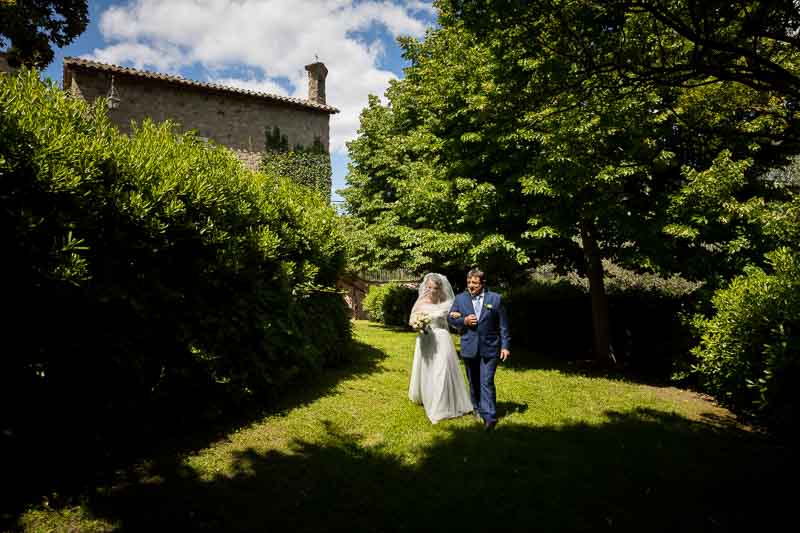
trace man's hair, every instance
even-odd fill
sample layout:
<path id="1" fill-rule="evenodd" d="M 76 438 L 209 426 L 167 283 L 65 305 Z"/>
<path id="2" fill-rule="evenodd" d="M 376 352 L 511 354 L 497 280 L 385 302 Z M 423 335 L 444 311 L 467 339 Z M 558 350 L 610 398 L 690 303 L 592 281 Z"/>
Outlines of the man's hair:
<path id="1" fill-rule="evenodd" d="M 485 282 L 485 273 L 481 270 L 478 268 L 473 268 L 468 272 L 467 277 L 467 279 L 474 277 L 478 277 L 483 285 Z"/>

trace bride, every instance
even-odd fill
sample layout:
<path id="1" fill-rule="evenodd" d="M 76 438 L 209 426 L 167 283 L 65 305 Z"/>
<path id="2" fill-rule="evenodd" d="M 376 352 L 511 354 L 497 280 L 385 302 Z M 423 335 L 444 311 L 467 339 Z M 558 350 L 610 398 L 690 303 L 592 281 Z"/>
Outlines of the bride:
<path id="1" fill-rule="evenodd" d="M 448 328 L 447 317 L 454 300 L 454 294 L 450 284 L 445 276 L 431 272 L 425 276 L 419 287 L 419 296 L 412 309 L 409 321 L 410 326 L 420 330 L 417 336 L 408 395 L 410 400 L 424 406 L 428 418 L 434 424 L 443 419 L 456 417 L 473 412 L 471 400 L 459 367 L 457 354 Z"/>

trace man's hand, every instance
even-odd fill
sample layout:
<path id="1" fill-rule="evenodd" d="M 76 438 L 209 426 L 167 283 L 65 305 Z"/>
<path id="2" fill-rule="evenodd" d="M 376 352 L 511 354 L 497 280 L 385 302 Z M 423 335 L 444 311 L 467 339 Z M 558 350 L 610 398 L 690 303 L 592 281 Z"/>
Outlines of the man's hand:
<path id="1" fill-rule="evenodd" d="M 474 314 L 470 314 L 465 317 L 464 322 L 466 326 L 471 327 L 476 325 L 478 321 L 476 315 Z"/>
<path id="2" fill-rule="evenodd" d="M 500 359 L 505 362 L 510 356 L 510 350 L 506 349 L 501 349 L 500 355 Z"/>

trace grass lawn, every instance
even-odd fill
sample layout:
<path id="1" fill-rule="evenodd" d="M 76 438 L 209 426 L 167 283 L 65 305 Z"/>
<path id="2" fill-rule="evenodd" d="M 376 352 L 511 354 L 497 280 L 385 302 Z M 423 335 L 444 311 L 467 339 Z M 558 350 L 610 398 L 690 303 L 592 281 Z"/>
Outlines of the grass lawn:
<path id="1" fill-rule="evenodd" d="M 779 489 L 781 483 L 795 484 L 797 470 L 790 450 L 737 424 L 727 412 L 694 393 L 583 373 L 571 366 L 517 350 L 496 375 L 501 419 L 496 431 L 487 434 L 472 416 L 430 424 L 421 407 L 411 404 L 406 396 L 415 335 L 359 321 L 354 328 L 359 344 L 353 365 L 328 372 L 320 382 L 292 392 L 271 414 L 184 455 L 167 453 L 120 475 L 116 483 L 86 496 L 84 501 L 54 509 L 39 505 L 22 515 L 20 525 L 30 531 L 306 531 L 351 530 L 389 531 L 440 530 L 595 531 L 772 531 L 779 520 L 790 515 L 791 488 Z"/>

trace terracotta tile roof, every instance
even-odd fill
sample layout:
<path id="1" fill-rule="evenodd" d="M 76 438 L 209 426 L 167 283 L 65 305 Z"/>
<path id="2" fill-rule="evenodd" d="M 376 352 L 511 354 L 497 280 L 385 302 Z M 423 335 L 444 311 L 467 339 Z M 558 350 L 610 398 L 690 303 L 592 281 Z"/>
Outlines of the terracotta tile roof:
<path id="1" fill-rule="evenodd" d="M 64 68 L 63 82 L 65 87 L 69 87 L 71 76 L 68 66 L 77 66 L 85 68 L 123 74 L 136 77 L 163 81 L 180 85 L 189 86 L 214 92 L 230 93 L 251 96 L 295 106 L 308 108 L 332 114 L 339 113 L 338 109 L 325 104 L 321 104 L 308 100 L 254 91 L 210 83 L 200 82 L 173 75 L 141 70 L 72 57 L 64 57 Z"/>

